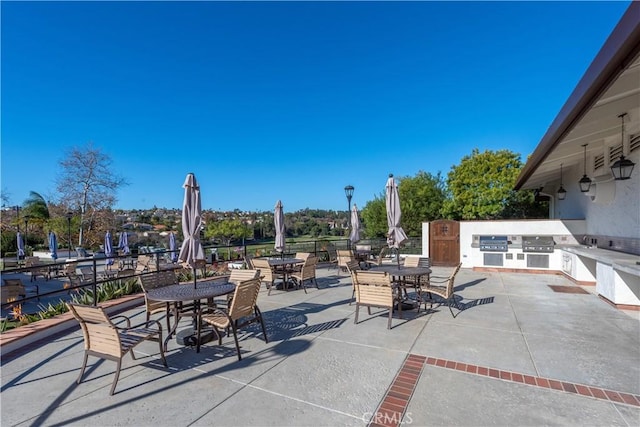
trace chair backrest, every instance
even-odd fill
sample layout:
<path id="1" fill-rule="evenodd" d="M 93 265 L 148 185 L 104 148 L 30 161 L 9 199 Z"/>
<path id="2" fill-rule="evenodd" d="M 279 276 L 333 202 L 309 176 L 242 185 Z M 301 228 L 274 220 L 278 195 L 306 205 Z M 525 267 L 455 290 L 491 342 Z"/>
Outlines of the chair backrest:
<path id="1" fill-rule="evenodd" d="M 71 275 L 75 275 L 76 273 L 76 263 L 68 262 L 69 263 L 65 263 L 63 268 L 64 274 L 68 276 Z"/>
<path id="2" fill-rule="evenodd" d="M 330 264 L 331 263 L 336 263 L 337 261 L 337 252 L 335 246 L 332 244 L 328 244 L 326 250 L 327 251 Z"/>
<path id="3" fill-rule="evenodd" d="M 124 278 L 135 275 L 135 269 L 127 268 L 128 269 L 119 270 L 116 275 L 117 278 Z"/>
<path id="4" fill-rule="evenodd" d="M 404 266 L 411 267 L 424 267 L 429 268 L 431 267 L 431 263 L 430 258 L 426 257 L 407 256 L 404 260 Z"/>
<path id="5" fill-rule="evenodd" d="M 21 280 L 22 279 L 3 279 L 4 284 L 0 287 L 1 293 L 1 303 L 5 303 L 12 302 L 16 300 L 20 297 L 26 295 L 26 290 Z"/>
<path id="6" fill-rule="evenodd" d="M 229 310 L 229 317 L 234 320 L 253 315 L 257 300 L 261 284 L 261 280 L 258 278 L 242 281 L 237 284 Z"/>
<path id="7" fill-rule="evenodd" d="M 71 303 L 66 303 L 70 311 L 80 324 L 84 338 L 85 350 L 90 350 L 102 354 L 110 355 L 118 358 L 122 356 L 122 349 L 119 335 L 116 328 L 102 308 Z"/>
<path id="8" fill-rule="evenodd" d="M 359 270 L 353 270 L 353 277 L 357 303 L 374 305 L 392 308 L 394 299 L 391 276 L 386 272 Z"/>
<path id="9" fill-rule="evenodd" d="M 346 267 L 348 261 L 354 260 L 354 258 L 353 253 L 349 250 L 337 250 L 337 262 L 338 266 L 342 267 Z"/>
<path id="10" fill-rule="evenodd" d="M 39 257 L 35 256 L 25 257 L 25 267 L 31 267 L 41 265 L 43 264 L 40 261 Z"/>
<path id="11" fill-rule="evenodd" d="M 142 287 L 145 291 L 150 289 L 167 286 L 179 283 L 178 278 L 173 270 L 163 270 L 152 273 L 139 276 L 139 282 Z"/>
<path id="12" fill-rule="evenodd" d="M 243 281 L 251 280 L 252 279 L 259 278 L 260 274 L 260 270 L 254 269 L 232 269 L 229 279 L 229 282 L 237 284 Z"/>
<path id="13" fill-rule="evenodd" d="M 360 270 L 362 269 L 359 262 L 356 260 L 350 260 L 352 261 L 348 261 L 346 266 L 348 271 L 351 273 L 356 270 Z"/>
<path id="14" fill-rule="evenodd" d="M 312 254 L 308 252 L 297 252 L 296 251 L 295 258 L 305 260 L 311 256 Z"/>
<path id="15" fill-rule="evenodd" d="M 299 276 L 304 280 L 316 277 L 316 270 L 318 259 L 315 255 L 310 254 L 310 256 L 306 258 L 305 262 L 302 266 L 300 271 Z"/>
<path id="16" fill-rule="evenodd" d="M 263 281 L 268 282 L 274 282 L 274 277 L 272 269 L 267 259 L 261 258 L 254 258 L 253 262 L 254 268 L 260 271 L 260 275 Z"/>
<path id="17" fill-rule="evenodd" d="M 248 254 L 244 257 L 245 267 L 245 268 L 250 269 L 254 269 L 253 264 L 253 259 L 254 259 L 253 255 Z"/>
<path id="18" fill-rule="evenodd" d="M 446 284 L 447 290 L 447 294 L 450 295 L 454 292 L 454 287 L 455 277 L 459 271 L 461 267 L 462 263 L 459 263 L 455 269 L 452 272 L 447 281 L 447 286 Z"/>
<path id="19" fill-rule="evenodd" d="M 377 258 L 372 262 L 377 265 L 381 265 L 384 258 L 386 251 L 387 253 L 387 249 L 386 247 L 382 247 Z"/>
<path id="20" fill-rule="evenodd" d="M 358 251 L 371 251 L 371 245 L 367 244 L 356 244 L 355 246 L 355 250 Z"/>

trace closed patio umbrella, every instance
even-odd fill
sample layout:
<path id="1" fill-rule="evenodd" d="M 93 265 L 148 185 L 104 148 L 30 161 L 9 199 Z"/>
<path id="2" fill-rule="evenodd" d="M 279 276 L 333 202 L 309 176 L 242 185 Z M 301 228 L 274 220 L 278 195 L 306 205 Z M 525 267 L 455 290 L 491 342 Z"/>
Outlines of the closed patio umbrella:
<path id="1" fill-rule="evenodd" d="M 282 204 L 280 200 L 278 200 L 275 207 L 274 214 L 274 221 L 276 233 L 275 243 L 274 247 L 277 252 L 284 252 L 285 248 L 285 230 L 283 208 Z"/>
<path id="2" fill-rule="evenodd" d="M 126 231 L 124 231 L 120 233 L 119 238 L 118 248 L 121 250 L 124 255 L 129 255 L 130 253 L 130 249 L 128 245 L 128 235 Z"/>
<path id="3" fill-rule="evenodd" d="M 189 173 L 183 185 L 185 189 L 182 216 L 182 226 L 184 238 L 178 259 L 182 262 L 188 264 L 193 268 L 194 284 L 194 288 L 197 285 L 195 268 L 197 260 L 205 260 L 204 250 L 201 244 L 200 237 L 200 230 L 202 222 L 201 213 L 201 205 L 200 188 L 193 173 Z"/>
<path id="4" fill-rule="evenodd" d="M 17 240 L 17 251 L 18 259 L 23 259 L 25 255 L 25 248 L 24 241 L 20 232 L 18 232 L 16 236 Z"/>
<path id="5" fill-rule="evenodd" d="M 395 248 L 397 260 L 399 266 L 399 246 L 408 238 L 400 225 L 401 213 L 400 203 L 397 185 L 393 177 L 393 174 L 390 174 L 386 186 L 386 206 L 388 225 L 387 243 L 390 248 Z"/>
<path id="6" fill-rule="evenodd" d="M 352 244 L 353 242 L 354 244 L 360 240 L 360 227 L 361 227 L 356 204 L 354 204 L 352 208 L 351 215 L 351 230 L 349 238 Z"/>
<path id="7" fill-rule="evenodd" d="M 114 255 L 112 243 L 111 235 L 110 231 L 107 231 L 105 235 L 104 244 L 104 249 L 105 255 L 107 259 L 106 261 L 106 265 L 109 266 L 113 265 L 114 261 L 112 257 Z"/>
<path id="8" fill-rule="evenodd" d="M 50 231 L 48 238 L 49 248 L 51 254 L 51 258 L 55 261 L 58 257 L 57 252 L 57 237 L 53 231 Z"/>
<path id="9" fill-rule="evenodd" d="M 169 235 L 169 245 L 170 257 L 171 261 L 175 263 L 178 259 L 178 255 L 176 251 L 177 245 L 175 235 L 172 231 Z"/>

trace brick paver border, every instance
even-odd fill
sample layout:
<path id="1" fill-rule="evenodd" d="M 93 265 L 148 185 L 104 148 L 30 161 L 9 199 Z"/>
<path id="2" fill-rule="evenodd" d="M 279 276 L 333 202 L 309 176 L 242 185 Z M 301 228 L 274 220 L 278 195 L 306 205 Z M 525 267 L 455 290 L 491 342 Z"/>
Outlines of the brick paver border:
<path id="1" fill-rule="evenodd" d="M 421 374 L 425 364 L 441 368 L 453 370 L 541 388 L 551 389 L 606 401 L 640 407 L 640 395 L 611 390 L 580 384 L 573 383 L 508 371 L 436 358 L 409 354 L 403 364 L 370 421 L 369 427 L 396 427 L 400 425 L 403 417 Z"/>

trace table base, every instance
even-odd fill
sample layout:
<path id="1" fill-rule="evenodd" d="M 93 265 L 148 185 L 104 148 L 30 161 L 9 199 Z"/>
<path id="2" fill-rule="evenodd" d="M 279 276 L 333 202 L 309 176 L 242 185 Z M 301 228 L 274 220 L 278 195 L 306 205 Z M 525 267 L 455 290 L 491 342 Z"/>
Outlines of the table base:
<path id="1" fill-rule="evenodd" d="M 184 346 L 197 346 L 197 334 L 195 330 L 191 328 L 187 328 L 182 330 L 181 330 L 176 333 L 176 344 Z M 201 332 L 200 340 L 200 344 L 204 344 L 213 340 L 215 335 L 212 330 L 206 330 Z"/>

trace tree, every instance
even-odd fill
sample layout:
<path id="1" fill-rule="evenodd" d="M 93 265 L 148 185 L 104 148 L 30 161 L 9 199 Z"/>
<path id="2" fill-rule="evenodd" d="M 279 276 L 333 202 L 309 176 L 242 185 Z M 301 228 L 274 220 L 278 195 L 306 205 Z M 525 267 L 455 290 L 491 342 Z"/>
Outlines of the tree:
<path id="1" fill-rule="evenodd" d="M 388 231 L 388 226 L 386 214 L 386 206 L 385 195 L 375 197 L 373 200 L 367 202 L 363 209 L 360 212 L 363 229 L 363 235 L 369 238 L 376 238 L 385 237 Z"/>
<path id="2" fill-rule="evenodd" d="M 32 226 L 33 231 L 31 235 L 25 229 L 26 236 L 34 240 L 44 241 L 44 237 L 43 230 L 44 226 L 48 224 L 50 217 L 49 207 L 43 196 L 36 192 L 30 191 L 29 197 L 24 201 L 22 209 L 24 219 L 25 218 L 29 218 L 29 222 Z"/>
<path id="3" fill-rule="evenodd" d="M 450 197 L 444 204 L 442 212 L 446 218 L 470 220 L 479 219 L 495 219 L 521 217 L 527 212 L 534 212 L 540 208 L 527 192 L 519 192 L 512 190 L 523 165 L 520 159 L 520 155 L 509 150 L 487 151 L 480 153 L 478 149 L 474 149 L 470 155 L 463 157 L 459 165 L 453 167 L 448 174 L 447 185 Z"/>
<path id="4" fill-rule="evenodd" d="M 57 180 L 57 189 L 61 195 L 61 202 L 70 209 L 80 211 L 80 225 L 78 243 L 82 247 L 86 230 L 91 230 L 96 213 L 104 209 L 110 209 L 115 203 L 117 190 L 128 183 L 113 171 L 111 158 L 99 148 L 95 148 L 89 143 L 84 147 L 73 147 L 66 153 L 66 157 L 60 161 L 61 173 Z"/>
<path id="5" fill-rule="evenodd" d="M 435 176 L 421 170 L 415 177 L 404 177 L 399 180 L 398 187 L 401 209 L 401 223 L 405 232 L 409 236 L 420 236 L 422 232 L 422 223 L 441 218 L 441 212 L 446 196 L 444 180 L 439 172 Z M 386 201 L 385 203 L 385 219 L 386 217 Z"/>
<path id="6" fill-rule="evenodd" d="M 229 246 L 232 240 L 242 238 L 244 239 L 252 236 L 252 230 L 244 223 L 240 220 L 236 219 L 231 220 L 215 221 L 207 222 L 204 233 L 205 238 L 210 239 L 214 238 L 221 239 L 224 245 Z M 229 260 L 230 258 L 230 251 L 229 253 Z"/>

